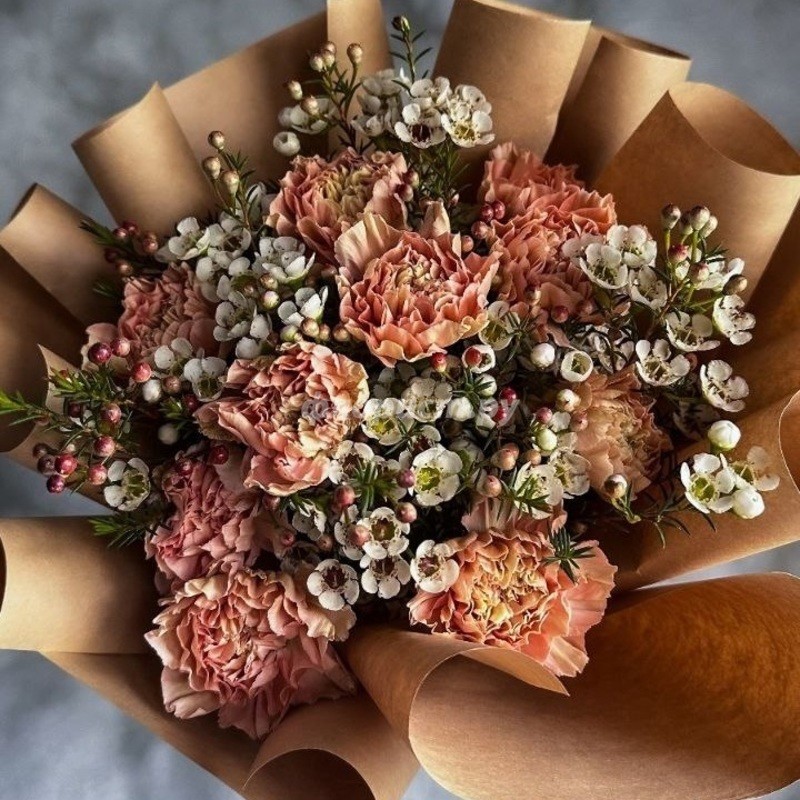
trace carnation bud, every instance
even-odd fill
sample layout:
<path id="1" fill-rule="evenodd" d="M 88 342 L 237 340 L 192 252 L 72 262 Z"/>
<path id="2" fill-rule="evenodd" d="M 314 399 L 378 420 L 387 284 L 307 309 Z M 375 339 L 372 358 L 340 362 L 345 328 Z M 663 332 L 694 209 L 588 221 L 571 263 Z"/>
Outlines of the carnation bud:
<path id="1" fill-rule="evenodd" d="M 286 89 L 293 100 L 299 102 L 303 97 L 303 89 L 301 83 L 296 80 L 291 80 L 286 83 Z"/>
<path id="2" fill-rule="evenodd" d="M 667 204 L 661 211 L 661 221 L 663 230 L 665 231 L 673 229 L 681 216 L 681 211 L 679 207 L 673 204 Z"/>
<path id="3" fill-rule="evenodd" d="M 556 357 L 556 351 L 554 346 L 549 341 L 535 345 L 531 350 L 530 355 L 530 360 L 534 367 L 538 369 L 546 369 L 554 364 Z"/>
<path id="4" fill-rule="evenodd" d="M 94 464 L 88 468 L 87 477 L 90 484 L 97 486 L 104 484 L 106 481 L 108 476 L 108 472 L 105 466 L 101 464 Z"/>
<path id="5" fill-rule="evenodd" d="M 667 256 L 669 263 L 673 265 L 678 265 L 687 261 L 690 256 L 690 249 L 687 245 L 681 244 L 675 244 L 670 247 L 668 251 Z"/>
<path id="6" fill-rule="evenodd" d="M 105 435 L 97 438 L 94 443 L 93 450 L 99 456 L 103 458 L 107 458 L 113 455 L 116 451 L 117 447 L 116 443 L 112 437 Z"/>
<path id="7" fill-rule="evenodd" d="M 406 524 L 410 524 L 416 521 L 417 517 L 417 512 L 416 508 L 412 503 L 406 502 L 400 502 L 395 509 L 395 513 L 399 521 Z"/>
<path id="8" fill-rule="evenodd" d="M 697 205 L 690 210 L 688 220 L 694 231 L 698 231 L 702 230 L 711 218 L 711 214 L 708 208 L 701 205 Z"/>
<path id="9" fill-rule="evenodd" d="M 347 49 L 347 54 L 349 59 L 354 66 L 358 66 L 362 61 L 364 52 L 362 46 L 358 43 L 351 43 Z"/>
<path id="10" fill-rule="evenodd" d="M 125 228 L 130 235 L 134 236 L 139 233 L 139 229 L 138 225 L 134 222 L 129 220 L 123 220 L 120 225 Z"/>
<path id="11" fill-rule="evenodd" d="M 628 490 L 628 481 L 623 475 L 616 473 L 608 477 L 604 483 L 604 489 L 609 498 L 613 500 L 618 500 L 624 498 Z"/>
<path id="12" fill-rule="evenodd" d="M 743 293 L 746 289 L 748 285 L 747 278 L 741 275 L 733 275 L 727 282 L 724 287 L 723 291 L 725 295 L 737 295 Z"/>
<path id="13" fill-rule="evenodd" d="M 131 378 L 135 383 L 144 384 L 152 377 L 152 369 L 147 362 L 139 362 L 133 366 L 131 373 Z"/>
<path id="14" fill-rule="evenodd" d="M 208 142 L 210 146 L 219 151 L 222 151 L 225 147 L 225 135 L 220 131 L 212 131 L 208 136 Z"/>
<path id="15" fill-rule="evenodd" d="M 566 388 L 559 391 L 556 396 L 556 406 L 558 410 L 570 413 L 576 410 L 580 406 L 581 400 L 580 396 L 571 389 Z"/>
<path id="16" fill-rule="evenodd" d="M 173 423 L 165 423 L 158 428 L 157 435 L 159 441 L 166 446 L 171 446 L 177 443 L 179 436 L 178 428 Z"/>
<path id="17" fill-rule="evenodd" d="M 62 476 L 56 474 L 50 476 L 47 481 L 46 485 L 48 492 L 55 494 L 59 494 L 63 492 L 66 487 L 66 482 Z"/>
<path id="18" fill-rule="evenodd" d="M 91 346 L 88 351 L 88 360 L 94 364 L 99 365 L 104 365 L 110 360 L 113 354 L 110 346 L 106 343 L 98 342 Z"/>
<path id="19" fill-rule="evenodd" d="M 496 476 L 485 474 L 478 480 L 477 489 L 479 493 L 486 497 L 492 498 L 497 497 L 502 493 L 503 484 Z"/>
<path id="20" fill-rule="evenodd" d="M 728 452 L 736 447 L 741 437 L 741 432 L 737 425 L 728 420 L 718 420 L 712 424 L 708 431 L 708 440 L 718 452 Z"/>
<path id="21" fill-rule="evenodd" d="M 234 195 L 238 190 L 241 179 L 237 171 L 233 170 L 226 170 L 221 174 L 220 179 L 230 195 Z"/>

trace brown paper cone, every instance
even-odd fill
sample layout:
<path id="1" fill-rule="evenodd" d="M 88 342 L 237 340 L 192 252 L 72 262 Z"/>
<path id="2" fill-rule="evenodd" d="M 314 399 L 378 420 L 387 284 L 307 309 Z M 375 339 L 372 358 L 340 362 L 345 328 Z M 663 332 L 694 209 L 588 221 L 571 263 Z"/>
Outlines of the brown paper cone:
<path id="1" fill-rule="evenodd" d="M 731 255 L 745 259 L 749 296 L 757 285 L 791 217 L 800 196 L 800 157 L 769 123 L 733 95 L 706 84 L 683 83 L 668 92 L 608 164 L 596 182 L 598 191 L 614 193 L 619 219 L 627 224 L 644 223 L 656 236 L 660 230 L 659 211 L 669 202 L 686 209 L 698 204 L 707 205 L 720 221 L 718 235 Z"/>
<path id="2" fill-rule="evenodd" d="M 156 597 L 151 566 L 145 561 L 139 548 L 111 549 L 106 540 L 94 537 L 85 518 L 64 518 L 0 520 L 0 546 L 4 560 L 4 575 L 0 624 L 0 647 L 10 649 L 88 653 L 139 653 L 147 650 L 143 637 L 156 613 Z"/>
<path id="3" fill-rule="evenodd" d="M 543 157 L 553 137 L 559 112 L 590 28 L 590 22 L 566 19 L 497 0 L 456 0 L 443 38 L 434 73 L 448 77 L 452 84 L 471 84 L 477 86 L 491 102 L 496 142 L 513 141 Z M 466 150 L 463 155 L 472 163 L 484 159 L 488 147 Z"/>
<path id="4" fill-rule="evenodd" d="M 401 735 L 408 736 L 417 698 L 428 680 L 437 672 L 445 673 L 449 679 L 475 663 L 512 676 L 526 685 L 564 694 L 564 686 L 550 671 L 528 657 L 510 650 L 488 647 L 443 636 L 434 636 L 382 626 L 357 629 L 347 641 L 345 648 L 348 664 L 383 714 Z"/>
<path id="5" fill-rule="evenodd" d="M 744 456 L 752 445 L 761 445 L 769 453 L 774 471 L 781 479 L 779 488 L 764 495 L 766 511 L 755 520 L 743 520 L 730 513 L 711 516 L 716 526 L 715 532 L 695 513 L 684 513 L 680 517 L 691 531 L 691 535 L 672 530 L 666 531 L 666 546 L 662 546 L 658 533 L 647 525 L 638 526 L 625 534 L 613 533 L 602 537 L 602 545 L 610 560 L 620 568 L 616 578 L 617 591 L 629 590 L 743 557 L 793 542 L 800 538 L 797 522 L 800 517 L 800 494 L 797 487 L 800 465 L 800 393 L 779 401 L 736 421 L 742 431 L 742 439 L 736 451 Z M 680 461 L 690 457 L 688 452 L 680 455 Z"/>
<path id="6" fill-rule="evenodd" d="M 38 342 L 70 362 L 78 358 L 83 338 L 82 327 L 62 306 L 44 292 L 34 279 L 29 275 L 4 251 L 0 248 L 0 292 L 3 298 L 3 312 L 0 316 L 0 350 L 4 357 L 0 361 L 0 387 L 9 394 L 19 392 L 28 399 L 44 401 L 47 392 L 46 371 L 39 348 Z M 19 446 L 31 432 L 33 425 L 10 425 L 11 418 L 4 417 L 0 419 L 0 451 L 9 451 Z"/>
<path id="7" fill-rule="evenodd" d="M 420 685 L 408 720 L 411 746 L 424 767 L 444 788 L 470 800 L 573 800 L 581 796 L 599 800 L 727 800 L 760 795 L 800 778 L 800 741 L 795 734 L 795 721 L 800 711 L 800 639 L 790 633 L 800 625 L 800 580 L 780 574 L 734 578 L 647 592 L 607 618 L 589 634 L 588 647 L 592 657 L 583 675 L 569 682 L 570 697 L 539 690 L 471 659 L 458 659 L 456 669 L 435 669 Z M 406 671 L 416 672 L 418 654 L 397 646 L 391 674 L 396 678 Z M 381 629 L 376 651 L 392 645 Z"/>
<path id="8" fill-rule="evenodd" d="M 308 77 L 308 54 L 318 48 L 327 38 L 325 14 L 320 14 L 294 25 L 220 61 L 168 88 L 164 93 L 197 160 L 211 154 L 206 138 L 211 130 L 223 130 L 231 149 L 247 155 L 249 164 L 259 178 L 273 178 L 283 175 L 289 161 L 275 151 L 271 140 L 280 129 L 277 118 L 279 110 L 292 103 L 283 84 L 290 79 Z"/>
<path id="9" fill-rule="evenodd" d="M 115 220 L 131 219 L 143 229 L 163 234 L 172 230 L 178 221 L 188 216 L 204 216 L 214 204 L 211 188 L 182 131 L 160 87 L 156 83 L 139 103 L 80 137 L 72 146 Z"/>
<path id="10" fill-rule="evenodd" d="M 84 325 L 111 319 L 114 313 L 113 303 L 92 290 L 97 279 L 107 279 L 115 276 L 110 266 L 104 259 L 102 251 L 89 234 L 79 228 L 84 215 L 44 187 L 34 184 L 26 194 L 8 224 L 0 233 L 0 245 L 54 298 Z"/>
<path id="11" fill-rule="evenodd" d="M 578 70 L 583 73 L 580 85 L 574 89 L 575 76 L 560 116 L 557 129 L 547 159 L 550 163 L 578 164 L 578 176 L 591 183 L 644 119 L 668 89 L 686 79 L 691 61 L 686 56 L 613 31 L 592 28 L 592 33 L 587 40 Z"/>

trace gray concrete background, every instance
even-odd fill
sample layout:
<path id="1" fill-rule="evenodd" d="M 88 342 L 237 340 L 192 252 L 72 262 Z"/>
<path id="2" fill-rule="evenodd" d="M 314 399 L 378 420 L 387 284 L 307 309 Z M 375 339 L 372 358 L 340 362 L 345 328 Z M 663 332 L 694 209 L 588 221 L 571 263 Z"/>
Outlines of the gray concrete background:
<path id="1" fill-rule="evenodd" d="M 103 211 L 69 146 L 77 135 L 139 98 L 154 80 L 167 84 L 322 7 L 321 0 L 88 0 L 0 0 L 0 143 L 0 218 L 6 217 L 32 180 L 40 181 L 88 213 L 102 217 Z M 221 800 L 235 795 L 84 687 L 72 681 L 36 655 L 2 652 L 0 661 L 0 800 L 147 800 L 164 796 L 179 800 Z M 626 0 L 529 0 L 528 5 L 594 21 L 693 55 L 692 79 L 711 82 L 737 93 L 772 121 L 797 145 L 800 140 L 800 110 L 797 103 L 796 77 L 800 70 L 800 8 L 795 0 Z M 89 503 L 46 496 L 37 478 L 0 458 L 0 517 L 86 512 Z M 388 16 L 403 11 L 438 39 L 450 6 L 449 0 L 394 0 L 385 4 Z M 800 547 L 795 544 L 706 574 L 781 569 L 800 574 Z M 420 774 L 408 792 L 406 800 L 445 800 L 451 796 Z M 770 796 L 771 800 L 799 800 L 800 784 Z M 475 58 L 491 58 L 491 53 L 476 53 Z"/>

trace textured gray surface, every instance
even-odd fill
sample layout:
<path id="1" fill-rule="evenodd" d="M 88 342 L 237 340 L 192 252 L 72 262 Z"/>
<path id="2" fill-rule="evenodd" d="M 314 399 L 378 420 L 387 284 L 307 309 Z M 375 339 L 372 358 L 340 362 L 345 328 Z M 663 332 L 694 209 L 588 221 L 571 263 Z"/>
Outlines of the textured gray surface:
<path id="1" fill-rule="evenodd" d="M 167 84 L 252 41 L 321 8 L 321 0 L 240 0 L 225 4 L 209 0 L 0 0 L 0 139 L 4 148 L 0 164 L 0 217 L 7 215 L 32 180 L 43 182 L 85 211 L 102 217 L 102 210 L 70 149 L 69 142 L 89 127 L 139 98 L 155 79 Z M 89 691 L 35 655 L 1 652 L 0 657 L 0 800 L 141 800 L 165 796 L 179 800 L 221 800 L 235 795 Z M 800 70 L 800 52 L 796 44 L 800 15 L 796 0 L 693 0 L 606 2 L 587 0 L 534 2 L 528 4 L 595 21 L 694 55 L 692 77 L 731 89 L 775 122 L 796 145 L 800 137 L 800 110 L 797 103 L 796 76 Z M 0 459 L 0 516 L 81 513 L 89 504 L 45 496 L 36 478 Z M 437 37 L 450 7 L 448 0 L 396 0 L 386 3 L 388 15 L 402 10 Z M 736 563 L 714 573 L 779 569 L 800 573 L 800 546 L 792 546 Z M 451 797 L 421 774 L 410 788 L 406 800 L 444 800 Z M 774 800 L 799 800 L 800 784 L 769 797 Z M 491 58 L 491 53 L 475 53 L 476 58 Z"/>

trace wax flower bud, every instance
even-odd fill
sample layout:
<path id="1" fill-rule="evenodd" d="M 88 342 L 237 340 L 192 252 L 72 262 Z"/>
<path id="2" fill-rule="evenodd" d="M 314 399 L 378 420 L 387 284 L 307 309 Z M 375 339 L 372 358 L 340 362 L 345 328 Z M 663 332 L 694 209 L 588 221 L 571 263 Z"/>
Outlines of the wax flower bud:
<path id="1" fill-rule="evenodd" d="M 689 223 L 694 231 L 701 231 L 709 221 L 711 217 L 711 213 L 707 207 L 698 205 L 698 206 L 693 207 L 689 213 Z"/>
<path id="2" fill-rule="evenodd" d="M 225 147 L 225 138 L 224 134 L 220 131 L 212 131 L 208 137 L 208 142 L 210 146 L 219 151 L 222 151 Z"/>
<path id="3" fill-rule="evenodd" d="M 618 500 L 624 498 L 628 490 L 628 481 L 623 475 L 616 473 L 608 477 L 604 483 L 604 489 L 609 498 L 613 500 Z"/>
<path id="4" fill-rule="evenodd" d="M 741 432 L 738 426 L 731 421 L 727 420 L 718 420 L 711 425 L 707 434 L 709 441 L 718 452 L 728 452 L 736 447 L 741 437 Z"/>
<path id="5" fill-rule="evenodd" d="M 534 367 L 544 370 L 552 366 L 556 358 L 556 351 L 554 346 L 548 342 L 544 342 L 536 345 L 532 349 L 530 355 L 530 360 Z"/>
<path id="6" fill-rule="evenodd" d="M 291 98 L 298 102 L 303 98 L 303 91 L 301 83 L 296 80 L 291 80 L 286 83 L 286 88 Z"/>
<path id="7" fill-rule="evenodd" d="M 663 230 L 670 230 L 674 228 L 681 216 L 681 211 L 679 207 L 673 204 L 668 204 L 661 210 L 661 221 Z"/>

